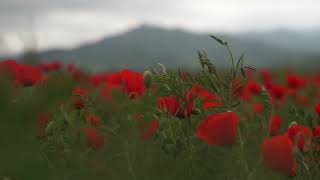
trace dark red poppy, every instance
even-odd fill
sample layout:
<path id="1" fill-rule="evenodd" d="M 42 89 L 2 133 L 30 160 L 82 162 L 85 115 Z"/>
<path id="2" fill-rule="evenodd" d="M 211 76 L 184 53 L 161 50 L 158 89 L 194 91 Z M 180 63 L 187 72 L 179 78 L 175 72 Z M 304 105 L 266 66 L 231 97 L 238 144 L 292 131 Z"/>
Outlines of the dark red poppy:
<path id="1" fill-rule="evenodd" d="M 135 97 L 143 94 L 146 89 L 146 88 L 144 84 L 143 74 L 142 73 L 136 72 L 129 70 L 122 70 L 122 71 L 110 74 L 106 79 L 108 87 L 120 87 L 124 89 L 127 94 L 131 97 Z"/>
<path id="2" fill-rule="evenodd" d="M 289 127 L 286 133 L 286 135 L 290 138 L 294 145 L 295 143 L 301 151 L 302 151 L 306 148 L 304 147 L 310 145 L 312 136 L 312 132 L 308 127 L 300 125 L 291 125 L 293 126 Z"/>
<path id="3" fill-rule="evenodd" d="M 74 64 L 67 64 L 67 70 L 68 72 L 72 72 L 75 68 Z"/>
<path id="4" fill-rule="evenodd" d="M 160 125 L 159 121 L 158 120 L 154 120 L 152 121 L 144 122 L 143 126 L 142 127 L 143 130 L 142 137 L 145 141 L 146 140 L 150 139 L 157 131 Z"/>
<path id="5" fill-rule="evenodd" d="M 95 150 L 101 149 L 105 144 L 106 139 L 104 134 L 101 132 L 99 130 L 85 127 L 85 128 L 81 129 L 83 130 L 85 134 L 87 139 L 86 140 L 86 145 L 90 148 L 94 149 Z"/>
<path id="6" fill-rule="evenodd" d="M 262 113 L 264 110 L 264 104 L 260 103 L 253 103 L 252 107 L 254 111 L 254 112 L 258 113 Z"/>
<path id="7" fill-rule="evenodd" d="M 296 96 L 295 99 L 296 103 L 299 105 L 304 106 L 308 106 L 310 103 L 310 101 L 308 97 L 306 96 L 298 95 L 300 96 Z"/>
<path id="8" fill-rule="evenodd" d="M 106 73 L 101 73 L 93 75 L 90 77 L 90 82 L 94 87 L 98 87 L 104 83 L 106 81 L 107 75 Z"/>
<path id="9" fill-rule="evenodd" d="M 296 174 L 297 170 L 297 165 L 294 156 L 294 147 L 292 142 L 288 137 L 284 135 L 279 135 L 281 136 L 276 136 L 265 139 L 262 145 L 262 151 L 263 163 L 268 167 L 275 171 L 277 171 L 285 174 L 289 176 L 293 176 Z"/>
<path id="10" fill-rule="evenodd" d="M 191 93 L 190 91 L 189 96 L 182 98 L 174 97 L 176 96 L 160 97 L 158 99 L 158 105 L 159 109 L 163 110 L 170 114 L 174 116 L 180 117 L 182 118 L 190 116 L 192 113 L 192 112 L 194 105 L 193 98 Z M 185 103 L 185 106 L 180 104 L 180 101 Z"/>
<path id="11" fill-rule="evenodd" d="M 272 82 L 272 75 L 268 69 L 262 69 L 260 72 L 262 79 L 264 83 L 268 82 Z"/>
<path id="12" fill-rule="evenodd" d="M 81 99 L 76 99 L 74 103 L 74 107 L 75 109 L 80 110 L 84 108 L 85 108 L 85 102 Z"/>
<path id="13" fill-rule="evenodd" d="M 77 96 L 86 97 L 89 95 L 89 91 L 87 89 L 80 87 L 75 87 L 72 92 L 72 94 Z"/>
<path id="14" fill-rule="evenodd" d="M 203 99 L 203 107 L 204 109 L 208 109 L 214 107 L 222 105 L 220 98 L 217 95 L 210 91 L 206 89 L 201 87 L 201 86 L 197 84 L 192 87 L 192 92 L 194 92 L 194 94 L 199 96 L 202 101 Z"/>
<path id="15" fill-rule="evenodd" d="M 320 137 L 320 126 L 316 126 L 315 128 L 314 126 L 313 137 L 316 138 Z"/>
<path id="16" fill-rule="evenodd" d="M 20 84 L 26 87 L 27 86 L 31 86 L 35 85 L 39 83 L 43 80 L 43 77 L 40 68 L 27 65 L 19 64 L 18 66 L 17 64 L 15 71 L 16 79 L 15 83 Z"/>
<path id="17" fill-rule="evenodd" d="M 297 90 L 304 87 L 305 83 L 306 82 L 304 78 L 295 74 L 290 73 L 287 77 L 287 85 L 289 89 Z"/>
<path id="18" fill-rule="evenodd" d="M 285 100 L 286 92 L 287 94 L 287 89 L 284 87 L 278 84 L 272 84 L 269 91 L 271 96 L 274 99 L 272 100 L 279 101 L 283 101 Z"/>
<path id="19" fill-rule="evenodd" d="M 49 112 L 42 112 L 38 114 L 37 121 L 37 128 L 38 136 L 43 137 L 45 135 L 45 131 L 48 124 L 51 118 L 52 118 L 52 114 Z"/>
<path id="20" fill-rule="evenodd" d="M 210 145 L 215 145 L 220 146 L 231 145 L 235 143 L 236 142 L 238 126 L 240 121 L 240 117 L 234 112 L 224 112 L 222 113 L 221 113 L 210 115 L 200 122 L 196 132 L 196 136 L 203 141 Z"/>
<path id="21" fill-rule="evenodd" d="M 270 129 L 269 132 L 271 136 L 273 136 L 278 135 L 279 131 L 280 131 L 282 122 L 283 120 L 281 116 L 279 115 L 273 115 L 271 119 Z"/>
<path id="22" fill-rule="evenodd" d="M 317 104 L 316 104 L 314 108 L 316 113 L 317 113 L 320 118 L 320 103 L 319 103 Z"/>
<path id="23" fill-rule="evenodd" d="M 94 114 L 89 114 L 88 116 L 87 114 L 86 120 L 93 126 L 98 126 L 102 124 L 102 122 L 100 118 L 101 117 L 99 117 Z"/>

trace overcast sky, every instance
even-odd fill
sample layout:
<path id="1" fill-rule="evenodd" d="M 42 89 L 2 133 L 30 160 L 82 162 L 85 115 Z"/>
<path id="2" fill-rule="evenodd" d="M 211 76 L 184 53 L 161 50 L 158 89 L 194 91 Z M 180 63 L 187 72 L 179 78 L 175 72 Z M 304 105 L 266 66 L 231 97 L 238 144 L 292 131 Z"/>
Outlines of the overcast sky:
<path id="1" fill-rule="evenodd" d="M 193 31 L 212 32 L 236 32 L 258 30 L 290 29 L 295 30 L 310 30 L 320 28 L 320 1 L 316 0 L 0 0 L 0 55 L 3 54 L 21 52 L 24 48 L 24 43 L 28 46 L 33 46 L 34 39 L 37 39 L 36 44 L 39 49 L 46 49 L 54 47 L 74 47 L 84 42 L 93 41 L 102 37 L 107 36 L 125 31 L 142 23 L 149 23 L 171 28 L 180 27 Z"/>

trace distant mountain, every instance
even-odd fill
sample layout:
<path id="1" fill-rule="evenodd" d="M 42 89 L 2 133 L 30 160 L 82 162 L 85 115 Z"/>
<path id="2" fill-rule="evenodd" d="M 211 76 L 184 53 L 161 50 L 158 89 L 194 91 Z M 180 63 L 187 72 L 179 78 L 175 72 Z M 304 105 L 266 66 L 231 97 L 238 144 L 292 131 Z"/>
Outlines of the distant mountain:
<path id="1" fill-rule="evenodd" d="M 197 67 L 197 49 L 207 49 L 210 56 L 218 65 L 226 65 L 227 52 L 218 44 L 206 34 L 194 33 L 178 29 L 167 29 L 145 25 L 141 26 L 119 35 L 102 39 L 96 42 L 88 43 L 70 50 L 59 49 L 46 51 L 41 53 L 42 59 L 61 59 L 67 61 L 73 60 L 78 64 L 91 67 L 96 69 L 109 68 L 123 68 L 144 69 L 152 66 L 159 62 L 169 67 Z M 244 50 L 246 53 L 246 63 L 255 67 L 279 65 L 289 63 L 292 65 L 299 64 L 300 59 L 310 55 L 314 58 L 320 50 L 320 46 L 315 45 L 319 42 L 315 38 L 320 39 L 319 35 L 307 37 L 298 34 L 281 32 L 275 33 L 250 33 L 234 34 L 230 35 L 226 34 L 213 34 L 229 42 L 230 46 L 237 58 Z"/>

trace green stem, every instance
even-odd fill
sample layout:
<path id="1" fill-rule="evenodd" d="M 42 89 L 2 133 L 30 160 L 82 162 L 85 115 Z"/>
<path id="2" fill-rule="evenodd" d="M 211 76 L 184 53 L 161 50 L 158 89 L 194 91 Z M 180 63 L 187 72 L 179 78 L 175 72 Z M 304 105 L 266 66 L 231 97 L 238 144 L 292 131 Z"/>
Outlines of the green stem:
<path id="1" fill-rule="evenodd" d="M 124 152 L 126 156 L 127 163 L 129 172 L 134 180 L 136 180 L 136 176 L 133 169 L 132 163 L 130 157 L 129 148 L 129 144 L 127 140 L 126 143 L 124 145 Z"/>

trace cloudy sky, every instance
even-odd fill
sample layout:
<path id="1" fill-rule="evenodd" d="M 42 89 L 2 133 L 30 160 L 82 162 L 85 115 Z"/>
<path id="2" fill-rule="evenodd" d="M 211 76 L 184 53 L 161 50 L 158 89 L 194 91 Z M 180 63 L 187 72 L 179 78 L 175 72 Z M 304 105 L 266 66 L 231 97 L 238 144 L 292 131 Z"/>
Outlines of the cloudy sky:
<path id="1" fill-rule="evenodd" d="M 232 33 L 236 32 L 257 30 L 262 31 L 278 29 L 307 30 L 320 29 L 320 1 L 316 0 L 0 0 L 0 55 L 11 53 L 21 52 L 27 46 L 36 46 L 40 49 L 46 49 L 54 47 L 73 47 L 85 42 L 97 40 L 102 37 L 120 33 L 136 26 L 142 23 L 154 24 L 170 28 L 181 27 L 192 31 L 205 32 L 228 32 Z"/>

